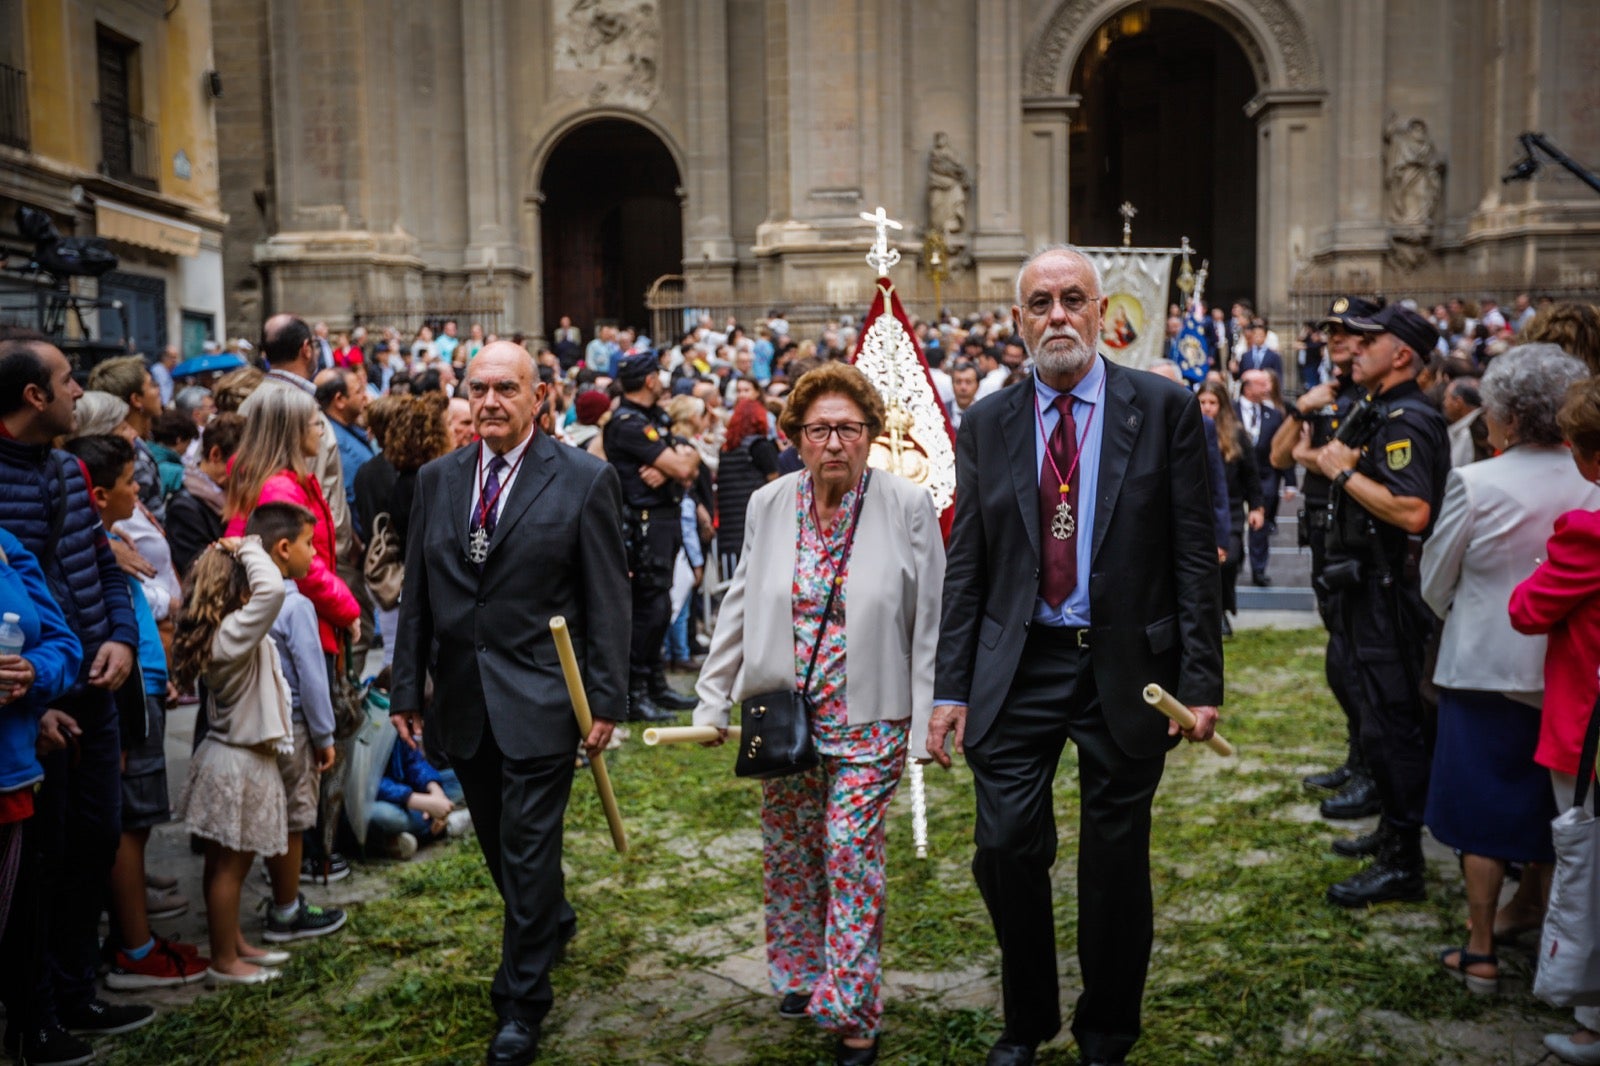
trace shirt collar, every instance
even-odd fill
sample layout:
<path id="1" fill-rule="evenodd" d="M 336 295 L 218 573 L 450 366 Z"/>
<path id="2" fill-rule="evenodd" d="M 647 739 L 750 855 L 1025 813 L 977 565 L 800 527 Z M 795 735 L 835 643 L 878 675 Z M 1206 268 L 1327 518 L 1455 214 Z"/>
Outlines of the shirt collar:
<path id="1" fill-rule="evenodd" d="M 1102 356 L 1097 353 L 1093 364 L 1089 370 L 1070 392 L 1077 401 L 1094 404 L 1099 401 L 1101 388 L 1105 378 L 1105 370 Z M 1041 408 L 1051 407 L 1061 393 L 1043 382 L 1036 370 L 1033 379 Z"/>
<path id="2" fill-rule="evenodd" d="M 275 368 L 268 371 L 267 376 L 276 380 L 291 384 L 308 394 L 314 396 L 316 391 L 315 385 L 306 379 L 290 372 Z"/>
<path id="3" fill-rule="evenodd" d="M 536 426 L 522 442 L 505 453 L 504 458 L 509 467 L 515 467 L 532 441 L 534 436 L 538 431 Z M 480 462 L 485 469 L 494 454 L 481 439 L 479 443 L 480 453 Z"/>

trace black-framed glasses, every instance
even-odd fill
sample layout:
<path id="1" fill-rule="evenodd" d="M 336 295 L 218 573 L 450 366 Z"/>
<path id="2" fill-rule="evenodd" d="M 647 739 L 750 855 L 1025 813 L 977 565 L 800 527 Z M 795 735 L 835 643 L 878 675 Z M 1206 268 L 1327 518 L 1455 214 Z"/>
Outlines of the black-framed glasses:
<path id="1" fill-rule="evenodd" d="M 831 435 L 837 434 L 841 443 L 846 444 L 857 443 L 862 437 L 869 426 L 865 422 L 845 422 L 836 424 L 818 423 L 807 423 L 801 427 L 806 440 L 814 444 L 825 444 Z"/>

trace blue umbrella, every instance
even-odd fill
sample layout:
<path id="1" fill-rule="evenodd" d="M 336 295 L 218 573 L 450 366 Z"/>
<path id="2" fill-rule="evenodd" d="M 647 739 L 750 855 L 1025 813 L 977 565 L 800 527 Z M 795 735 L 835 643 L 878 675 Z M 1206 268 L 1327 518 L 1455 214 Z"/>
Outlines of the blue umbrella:
<path id="1" fill-rule="evenodd" d="M 188 359 L 182 362 L 171 371 L 171 375 L 174 379 L 209 373 L 231 371 L 248 365 L 245 359 L 236 354 L 228 353 L 202 355 Z"/>

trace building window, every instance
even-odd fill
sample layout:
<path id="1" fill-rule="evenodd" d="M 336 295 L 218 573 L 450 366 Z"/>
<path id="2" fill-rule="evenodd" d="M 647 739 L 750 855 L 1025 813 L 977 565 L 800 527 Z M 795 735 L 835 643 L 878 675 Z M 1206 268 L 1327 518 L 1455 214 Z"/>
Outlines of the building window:
<path id="1" fill-rule="evenodd" d="M 155 125 L 138 116 L 138 45 L 100 26 L 97 33 L 97 59 L 99 98 L 96 104 L 100 129 L 102 174 L 117 180 L 156 189 L 158 144 Z"/>
<path id="2" fill-rule="evenodd" d="M 26 72 L 4 63 L 0 63 L 0 144 L 26 150 L 30 147 L 30 135 Z"/>
<path id="3" fill-rule="evenodd" d="M 182 358 L 187 359 L 204 354 L 206 342 L 215 340 L 215 315 L 211 314 L 184 310 L 181 317 L 181 328 L 182 332 L 181 347 Z"/>

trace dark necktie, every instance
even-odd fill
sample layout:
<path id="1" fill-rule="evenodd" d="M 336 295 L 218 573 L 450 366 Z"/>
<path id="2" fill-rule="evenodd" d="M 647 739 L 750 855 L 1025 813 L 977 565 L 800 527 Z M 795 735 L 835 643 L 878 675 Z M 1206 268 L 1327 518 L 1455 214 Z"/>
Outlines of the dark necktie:
<path id="1" fill-rule="evenodd" d="M 1052 609 L 1059 608 L 1075 589 L 1077 580 L 1076 540 L 1080 516 L 1078 510 L 1078 472 L 1072 468 L 1078 445 L 1072 409 L 1073 396 L 1064 393 L 1057 397 L 1055 405 L 1060 413 L 1058 423 L 1047 442 L 1048 455 L 1042 464 L 1039 484 L 1042 570 L 1040 595 Z M 1063 517 L 1061 485 L 1064 479 L 1069 488 L 1066 498 L 1070 519 Z"/>
<path id="2" fill-rule="evenodd" d="M 501 490 L 501 473 L 508 464 L 503 456 L 495 455 L 490 461 L 487 468 L 487 478 L 482 488 L 476 524 L 491 538 L 496 528 Z"/>

